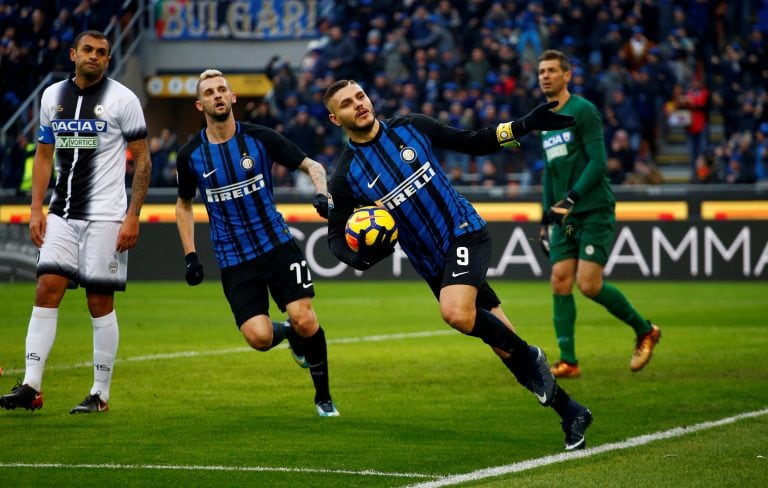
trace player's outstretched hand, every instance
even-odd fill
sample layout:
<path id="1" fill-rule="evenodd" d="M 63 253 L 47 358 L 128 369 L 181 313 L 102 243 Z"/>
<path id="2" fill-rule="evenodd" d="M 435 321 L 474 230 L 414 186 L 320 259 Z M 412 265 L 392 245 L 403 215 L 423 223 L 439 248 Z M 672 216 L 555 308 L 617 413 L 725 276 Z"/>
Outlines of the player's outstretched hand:
<path id="1" fill-rule="evenodd" d="M 328 202 L 328 196 L 323 194 L 317 193 L 313 201 L 313 205 L 319 215 L 327 220 L 329 211 Z"/>
<path id="2" fill-rule="evenodd" d="M 549 221 L 563 228 L 567 219 L 571 213 L 575 204 L 579 198 L 578 194 L 572 190 L 566 194 L 566 197 L 554 204 L 548 211 L 546 216 Z"/>
<path id="3" fill-rule="evenodd" d="M 541 223 L 539 234 L 539 242 L 542 250 L 546 256 L 550 257 L 550 233 L 551 223 L 546 213 L 542 216 Z"/>
<path id="4" fill-rule="evenodd" d="M 534 130 L 557 130 L 566 128 L 575 125 L 575 120 L 573 116 L 567 115 L 560 115 L 550 110 L 558 105 L 559 101 L 553 101 L 538 106 L 521 118 L 512 123 L 512 130 L 515 138 L 518 139 Z"/>
<path id="5" fill-rule="evenodd" d="M 203 268 L 202 264 L 199 261 L 196 252 L 191 252 L 185 255 L 186 268 L 185 279 L 190 286 L 195 286 L 201 283 L 204 277 Z"/>
<path id="6" fill-rule="evenodd" d="M 394 251 L 394 247 L 391 242 L 394 230 L 379 230 L 376 238 L 372 244 L 367 244 L 366 239 L 366 230 L 361 230 L 358 240 L 358 251 L 360 259 L 369 266 L 371 266 L 392 254 Z"/>

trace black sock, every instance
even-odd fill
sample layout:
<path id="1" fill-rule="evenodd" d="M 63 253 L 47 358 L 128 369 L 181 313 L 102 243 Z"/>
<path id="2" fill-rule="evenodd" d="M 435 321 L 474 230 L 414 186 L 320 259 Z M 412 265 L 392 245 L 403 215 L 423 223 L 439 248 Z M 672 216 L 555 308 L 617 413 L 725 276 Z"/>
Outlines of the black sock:
<path id="1" fill-rule="evenodd" d="M 476 320 L 473 329 L 468 335 L 478 337 L 491 347 L 507 352 L 517 359 L 525 360 L 527 357 L 529 349 L 527 343 L 510 329 L 504 325 L 504 323 L 490 312 L 486 310 L 478 308 L 476 311 Z"/>
<path id="2" fill-rule="evenodd" d="M 572 406 L 572 400 L 568 393 L 563 390 L 558 384 L 555 388 L 555 394 L 553 402 L 550 406 L 556 411 L 561 418 L 564 418 Z"/>
<path id="3" fill-rule="evenodd" d="M 535 351 L 528 347 L 527 354 L 512 354 L 507 358 L 502 360 L 503 364 L 513 373 L 519 383 L 527 388 L 527 376 L 530 363 L 535 360 Z"/>
<path id="4" fill-rule="evenodd" d="M 305 356 L 309 364 L 309 368 L 316 392 L 315 397 L 315 402 L 330 400 L 327 355 L 327 346 L 324 331 L 321 326 L 316 333 L 310 337 L 303 338 L 305 349 Z"/>
<path id="5" fill-rule="evenodd" d="M 273 335 L 272 342 L 269 349 L 273 348 L 279 344 L 285 339 L 286 335 L 286 328 L 283 322 L 278 322 L 272 321 L 273 331 Z"/>

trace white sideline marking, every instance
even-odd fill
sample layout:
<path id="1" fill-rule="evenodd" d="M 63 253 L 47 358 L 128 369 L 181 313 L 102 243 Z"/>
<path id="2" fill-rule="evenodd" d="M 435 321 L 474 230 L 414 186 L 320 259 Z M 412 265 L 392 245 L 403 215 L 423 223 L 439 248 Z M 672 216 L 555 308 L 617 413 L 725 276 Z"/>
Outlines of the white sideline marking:
<path id="1" fill-rule="evenodd" d="M 715 421 L 705 422 L 685 427 L 679 427 L 668 430 L 640 436 L 583 450 L 567 452 L 519 462 L 507 465 L 481 469 L 466 474 L 447 476 L 431 481 L 408 485 L 406 488 L 434 488 L 448 486 L 507 474 L 516 473 L 561 462 L 589 457 L 607 452 L 621 450 L 640 446 L 660 440 L 678 437 L 695 432 L 730 424 L 740 420 L 762 416 L 768 414 L 768 408 L 740 414 Z"/>
<path id="2" fill-rule="evenodd" d="M 75 464 L 53 463 L 0 463 L 0 468 L 57 468 L 80 469 L 147 470 L 209 471 L 259 472 L 313 473 L 330 474 L 344 474 L 364 476 L 398 477 L 405 478 L 437 478 L 434 474 L 386 472 L 381 472 L 373 470 L 343 470 L 315 468 L 296 468 L 253 466 L 220 466 L 190 465 L 151 465 L 129 464 Z"/>
<path id="3" fill-rule="evenodd" d="M 239 347 L 237 348 L 221 349 L 205 351 L 183 351 L 171 353 L 164 353 L 116 359 L 115 363 L 138 362 L 184 358 L 190 357 L 211 356 L 254 351 L 249 347 Z M 366 336 L 331 339 L 326 340 L 328 344 L 345 344 L 371 342 L 378 342 L 391 340 L 419 338 L 453 334 L 458 333 L 452 329 L 441 330 Z M 67 370 L 81 368 L 92 368 L 92 362 L 82 362 L 69 365 L 47 365 L 46 370 Z M 24 373 L 24 368 L 5 369 L 4 375 L 9 376 Z M 286 348 L 288 344 L 281 344 L 275 349 Z"/>

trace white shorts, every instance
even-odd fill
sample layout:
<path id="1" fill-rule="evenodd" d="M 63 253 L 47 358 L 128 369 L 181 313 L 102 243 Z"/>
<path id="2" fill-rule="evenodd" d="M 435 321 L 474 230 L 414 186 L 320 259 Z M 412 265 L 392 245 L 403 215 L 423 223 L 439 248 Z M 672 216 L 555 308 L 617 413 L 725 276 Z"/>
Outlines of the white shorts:
<path id="1" fill-rule="evenodd" d="M 116 247 L 118 234 L 122 223 L 111 221 L 92 221 L 65 219 L 49 213 L 46 222 L 46 230 L 37 265 L 37 276 L 45 274 L 54 274 L 64 276 L 72 280 L 73 284 L 98 292 L 125 291 L 127 277 L 127 252 L 117 252 Z"/>

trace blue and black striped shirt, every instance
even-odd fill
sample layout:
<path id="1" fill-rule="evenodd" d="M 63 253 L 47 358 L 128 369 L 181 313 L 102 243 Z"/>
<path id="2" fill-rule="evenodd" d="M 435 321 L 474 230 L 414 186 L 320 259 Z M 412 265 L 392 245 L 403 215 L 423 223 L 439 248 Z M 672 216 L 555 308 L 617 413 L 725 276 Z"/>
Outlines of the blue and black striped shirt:
<path id="1" fill-rule="evenodd" d="M 446 125 L 424 115 L 414 114 L 392 118 L 382 122 L 379 133 L 370 142 L 362 144 L 351 142 L 341 155 L 329 188 L 333 207 L 329 212 L 329 245 L 333 254 L 346 263 L 355 266 L 358 257 L 344 244 L 344 225 L 356 206 L 378 205 L 390 211 L 398 226 L 398 239 L 401 247 L 418 273 L 425 278 L 432 278 L 441 272 L 445 264 L 445 254 L 451 241 L 457 237 L 483 229 L 487 225 L 474 208 L 451 184 L 434 152 L 435 147 L 476 155 L 492 153 L 500 149 L 494 127 L 474 131 L 460 130 Z"/>
<path id="2" fill-rule="evenodd" d="M 271 171 L 273 162 L 283 165 L 293 171 L 298 167 L 306 156 L 296 145 L 271 128 L 238 122 L 235 136 L 225 143 L 217 144 L 208 141 L 204 129 L 181 148 L 177 156 L 178 196 L 183 199 L 192 200 L 198 188 L 204 201 L 209 218 L 212 244 L 220 268 L 230 267 L 263 255 L 280 245 L 293 239 L 289 229 L 274 203 Z"/>

